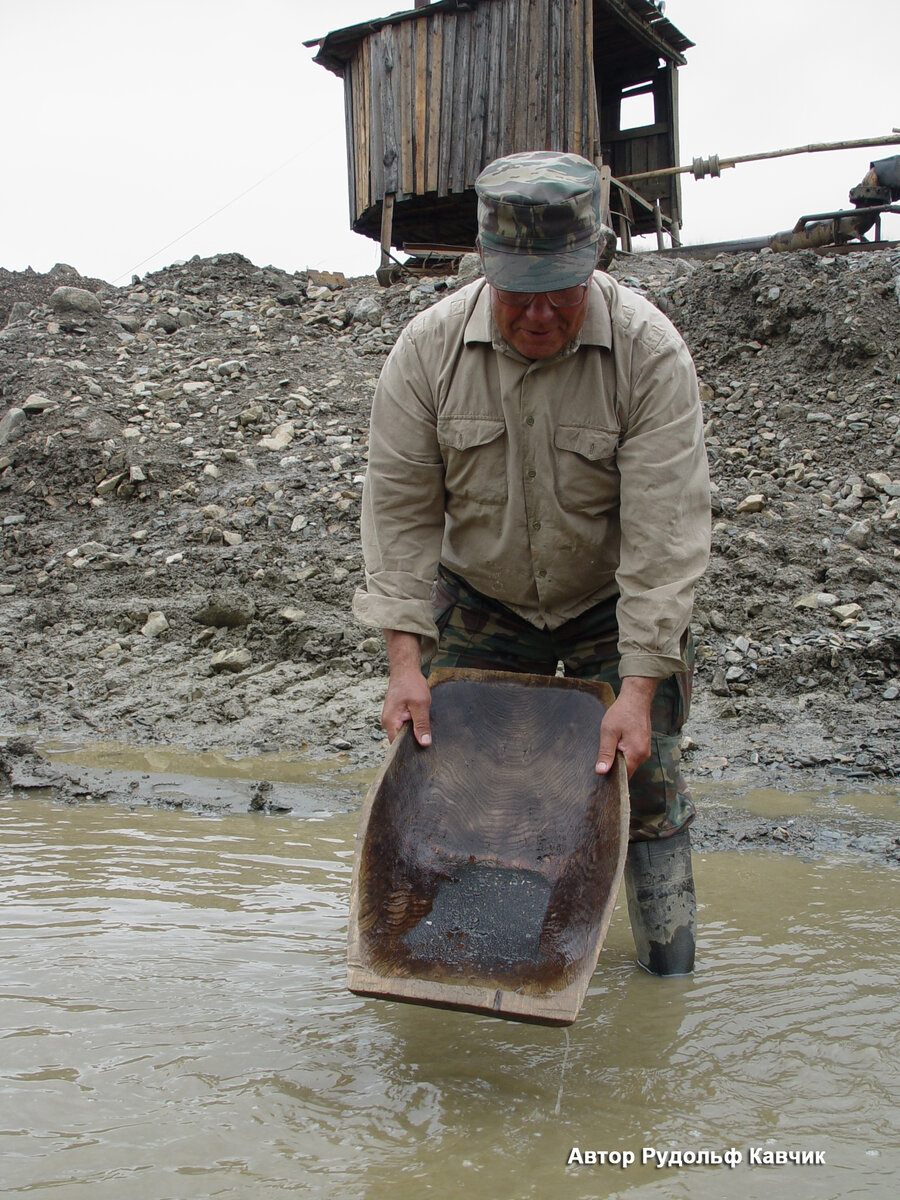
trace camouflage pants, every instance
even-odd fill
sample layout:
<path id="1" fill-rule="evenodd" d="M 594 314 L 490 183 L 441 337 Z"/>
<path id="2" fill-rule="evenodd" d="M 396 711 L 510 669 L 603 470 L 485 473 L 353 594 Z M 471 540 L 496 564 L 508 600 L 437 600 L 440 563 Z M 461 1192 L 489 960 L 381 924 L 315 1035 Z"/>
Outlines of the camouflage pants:
<path id="1" fill-rule="evenodd" d="M 618 695 L 621 682 L 618 672 L 616 597 L 606 600 L 553 631 L 540 630 L 499 603 L 473 590 L 464 580 L 440 566 L 431 599 L 441 640 L 430 668 L 456 667 L 554 675 L 561 660 L 567 676 L 607 682 Z M 682 641 L 687 670 L 660 681 L 651 708 L 652 737 L 650 758 L 636 770 L 629 784 L 631 810 L 630 841 L 666 838 L 690 823 L 696 810 L 680 770 L 680 732 L 689 711 L 693 670 L 694 648 L 688 631 Z"/>

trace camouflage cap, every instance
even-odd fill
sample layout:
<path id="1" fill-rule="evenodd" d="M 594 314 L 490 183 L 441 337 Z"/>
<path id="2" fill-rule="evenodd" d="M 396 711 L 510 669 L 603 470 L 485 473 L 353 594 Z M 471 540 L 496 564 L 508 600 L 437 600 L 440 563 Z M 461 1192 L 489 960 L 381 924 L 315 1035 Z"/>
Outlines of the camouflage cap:
<path id="1" fill-rule="evenodd" d="M 563 152 L 535 151 L 512 154 L 493 161 L 481 172 L 475 184 L 478 201 L 479 244 L 488 281 L 501 289 L 526 292 L 557 290 L 583 283 L 595 268 L 601 250 L 613 233 L 602 224 L 600 208 L 600 175 L 593 163 L 578 155 Z"/>

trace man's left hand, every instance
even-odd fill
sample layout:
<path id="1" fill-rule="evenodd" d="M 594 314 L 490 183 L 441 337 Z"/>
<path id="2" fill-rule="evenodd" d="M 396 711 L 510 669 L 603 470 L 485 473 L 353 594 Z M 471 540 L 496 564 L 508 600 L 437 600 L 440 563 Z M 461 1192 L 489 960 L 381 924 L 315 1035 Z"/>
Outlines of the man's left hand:
<path id="1" fill-rule="evenodd" d="M 627 776 L 630 780 L 636 769 L 649 758 L 651 733 L 650 709 L 658 681 L 654 678 L 628 676 L 623 679 L 619 696 L 606 712 L 601 725 L 601 738 L 596 770 L 597 774 L 607 774 L 614 762 L 617 749 L 622 752 L 626 760 Z"/>

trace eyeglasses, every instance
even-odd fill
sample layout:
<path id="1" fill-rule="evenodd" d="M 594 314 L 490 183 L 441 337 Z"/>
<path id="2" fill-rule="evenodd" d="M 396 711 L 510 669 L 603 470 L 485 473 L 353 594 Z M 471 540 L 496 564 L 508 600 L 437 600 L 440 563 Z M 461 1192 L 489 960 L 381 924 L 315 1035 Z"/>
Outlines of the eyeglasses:
<path id="1" fill-rule="evenodd" d="M 582 284 L 562 289 L 536 293 L 528 293 L 504 290 L 497 288 L 493 289 L 500 302 L 508 306 L 518 308 L 525 308 L 530 305 L 537 295 L 544 296 L 554 309 L 574 307 L 580 304 L 584 299 L 590 285 L 590 279 Z"/>

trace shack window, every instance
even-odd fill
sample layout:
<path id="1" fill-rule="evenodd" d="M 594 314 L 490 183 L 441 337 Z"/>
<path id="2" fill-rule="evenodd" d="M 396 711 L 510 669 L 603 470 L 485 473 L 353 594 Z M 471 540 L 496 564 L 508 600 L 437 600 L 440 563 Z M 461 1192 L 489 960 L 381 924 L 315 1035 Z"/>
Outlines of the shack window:
<path id="1" fill-rule="evenodd" d="M 655 112 L 655 104 L 652 83 L 648 82 L 635 88 L 630 88 L 623 91 L 620 106 L 620 116 L 619 127 L 621 131 L 629 130 L 655 124 L 656 119 Z"/>

